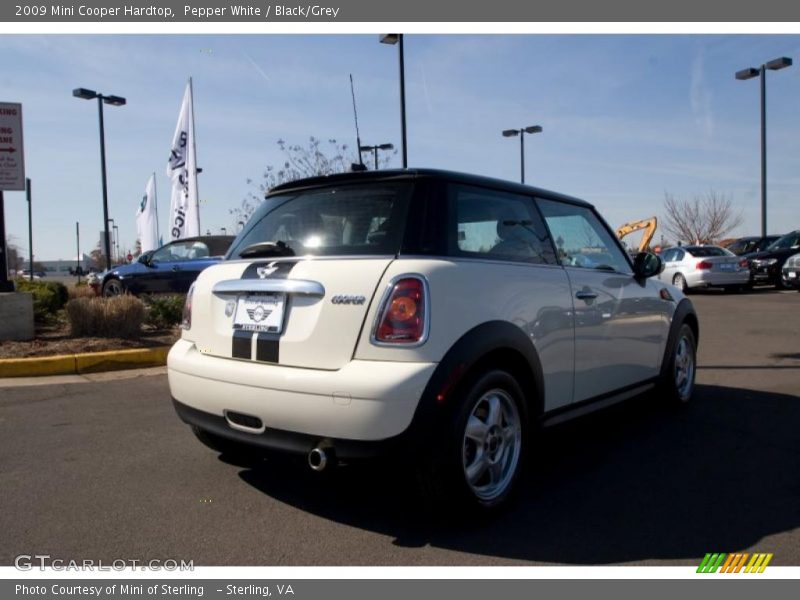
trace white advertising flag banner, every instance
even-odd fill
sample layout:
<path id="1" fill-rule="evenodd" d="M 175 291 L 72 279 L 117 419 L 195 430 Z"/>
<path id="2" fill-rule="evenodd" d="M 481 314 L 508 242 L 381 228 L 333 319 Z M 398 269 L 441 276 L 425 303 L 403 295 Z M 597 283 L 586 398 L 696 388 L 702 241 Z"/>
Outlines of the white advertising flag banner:
<path id="1" fill-rule="evenodd" d="M 200 234 L 196 163 L 194 133 L 192 87 L 190 79 L 185 92 L 173 140 L 167 168 L 167 175 L 171 177 L 172 185 L 169 228 L 171 240 L 197 236 Z"/>
<path id="2" fill-rule="evenodd" d="M 142 253 L 155 249 L 159 246 L 158 233 L 155 181 L 155 175 L 152 175 L 148 181 L 143 198 L 136 213 L 136 218 L 137 236 L 140 242 Z"/>

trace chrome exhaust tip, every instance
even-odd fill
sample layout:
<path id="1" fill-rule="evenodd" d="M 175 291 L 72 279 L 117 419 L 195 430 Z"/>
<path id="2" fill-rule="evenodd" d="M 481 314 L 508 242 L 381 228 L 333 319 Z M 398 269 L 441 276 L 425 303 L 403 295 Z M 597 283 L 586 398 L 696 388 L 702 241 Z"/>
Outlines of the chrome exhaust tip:
<path id="1" fill-rule="evenodd" d="M 323 471 L 326 467 L 328 463 L 328 456 L 325 450 L 320 447 L 316 447 L 309 452 L 307 460 L 309 465 L 312 470 L 319 472 Z"/>

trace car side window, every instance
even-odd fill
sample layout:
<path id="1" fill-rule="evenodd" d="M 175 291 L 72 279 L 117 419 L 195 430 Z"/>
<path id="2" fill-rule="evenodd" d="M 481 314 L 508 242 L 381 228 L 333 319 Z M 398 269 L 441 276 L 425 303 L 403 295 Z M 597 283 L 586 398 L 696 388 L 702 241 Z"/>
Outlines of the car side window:
<path id="1" fill-rule="evenodd" d="M 187 241 L 185 242 L 175 242 L 167 245 L 157 250 L 151 258 L 151 262 L 168 262 L 192 260 L 206 258 L 210 256 L 208 245 L 201 241 Z"/>
<path id="2" fill-rule="evenodd" d="M 628 273 L 632 272 L 630 264 L 609 231 L 591 209 L 569 203 L 543 199 L 536 199 L 552 236 L 555 241 L 559 259 L 564 266 L 613 271 Z"/>
<path id="3" fill-rule="evenodd" d="M 676 250 L 674 249 L 669 249 L 665 251 L 664 251 L 662 255 L 662 260 L 665 262 L 674 262 L 675 260 L 676 254 Z"/>
<path id="4" fill-rule="evenodd" d="M 176 244 L 177 243 L 172 243 L 164 246 L 154 251 L 150 259 L 150 263 L 155 263 L 170 262 L 173 260 L 172 255 L 172 251 Z"/>
<path id="5" fill-rule="evenodd" d="M 464 185 L 451 185 L 449 195 L 450 231 L 448 247 L 449 255 L 555 265 L 557 261 L 547 231 L 530 197 L 496 190 Z"/>

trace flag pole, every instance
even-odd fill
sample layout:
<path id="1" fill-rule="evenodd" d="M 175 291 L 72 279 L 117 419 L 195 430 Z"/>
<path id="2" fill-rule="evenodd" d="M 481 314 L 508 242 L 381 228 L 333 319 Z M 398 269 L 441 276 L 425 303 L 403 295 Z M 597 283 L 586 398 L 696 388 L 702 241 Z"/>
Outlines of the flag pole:
<path id="1" fill-rule="evenodd" d="M 160 243 L 160 229 L 158 213 L 157 194 L 156 175 L 154 171 L 152 175 L 154 184 L 153 188 L 154 194 L 154 206 L 156 219 L 157 231 L 157 243 L 161 244 Z"/>
<path id="2" fill-rule="evenodd" d="M 198 235 L 202 234 L 200 226 L 199 195 L 198 178 L 197 179 L 198 170 L 197 165 L 196 142 L 195 138 L 196 136 L 193 93 L 193 87 L 192 76 L 189 77 L 190 98 L 192 137 L 192 151 L 194 155 L 194 173 L 192 174 L 194 180 L 196 195 L 196 207 L 197 219 Z"/>

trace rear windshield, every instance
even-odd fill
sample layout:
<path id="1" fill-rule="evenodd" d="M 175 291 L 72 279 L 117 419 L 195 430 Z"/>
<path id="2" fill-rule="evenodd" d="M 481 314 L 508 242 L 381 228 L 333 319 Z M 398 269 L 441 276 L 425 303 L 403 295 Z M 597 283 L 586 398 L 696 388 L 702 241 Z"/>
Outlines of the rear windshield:
<path id="1" fill-rule="evenodd" d="M 692 256 L 697 257 L 731 256 L 734 254 L 729 251 L 720 247 L 708 246 L 703 246 L 701 247 L 686 247 L 685 250 L 689 252 Z"/>
<path id="2" fill-rule="evenodd" d="M 259 255 L 255 245 L 271 242 L 279 245 L 287 255 L 395 255 L 400 250 L 408 202 L 412 189 L 411 183 L 373 183 L 369 184 L 322 188 L 276 195 L 267 198 L 252 216 L 232 246 L 228 258 Z M 263 255 L 277 255 L 265 250 Z"/>

